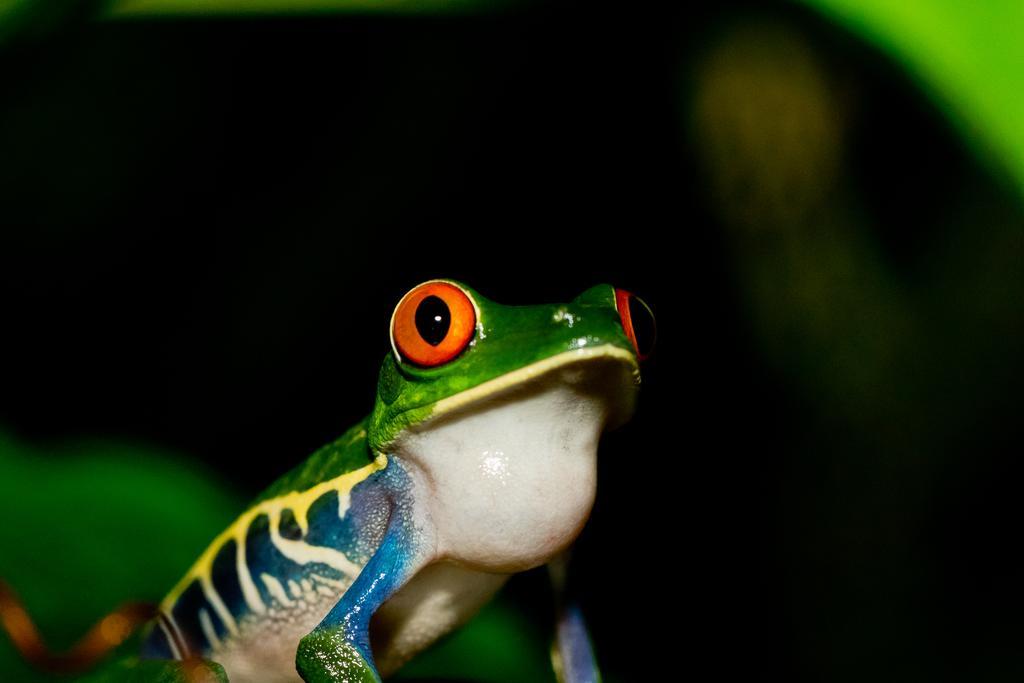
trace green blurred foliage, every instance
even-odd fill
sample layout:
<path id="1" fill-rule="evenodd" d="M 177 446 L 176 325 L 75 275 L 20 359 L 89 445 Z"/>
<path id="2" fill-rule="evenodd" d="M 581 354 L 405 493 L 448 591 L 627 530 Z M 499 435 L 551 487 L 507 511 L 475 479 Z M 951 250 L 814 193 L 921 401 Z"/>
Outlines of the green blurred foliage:
<path id="1" fill-rule="evenodd" d="M 120 658 L 116 658 L 83 676 L 80 683 L 229 683 L 223 668 L 217 663 L 204 660 L 200 661 L 193 660 L 187 664 L 177 663 L 170 664 L 160 660 L 142 660 L 136 657 L 127 656 Z"/>
<path id="2" fill-rule="evenodd" d="M 875 676 L 882 661 L 892 676 L 936 680 L 948 674 L 949 662 L 928 652 L 949 633 L 937 615 L 936 582 L 950 579 L 936 563 L 935 534 L 953 534 L 936 511 L 955 517 L 973 503 L 964 486 L 980 471 L 997 467 L 1013 436 L 1024 336 L 1024 213 L 1018 196 L 983 151 L 998 141 L 1003 161 L 1024 162 L 1024 146 L 1017 150 L 1018 129 L 1004 136 L 1008 122 L 1019 120 L 1021 87 L 994 94 L 1024 73 L 1011 67 L 1023 46 L 994 39 L 974 52 L 942 44 L 941 36 L 977 28 L 973 20 L 922 12 L 916 31 L 907 29 L 890 47 L 909 45 L 929 30 L 938 47 L 975 69 L 944 72 L 942 104 L 963 103 L 959 131 L 969 135 L 940 153 L 887 134 L 876 119 L 864 125 L 874 103 L 869 82 L 824 45 L 828 41 L 797 23 L 763 15 L 739 16 L 725 22 L 693 61 L 682 107 L 714 216 L 728 237 L 742 313 L 759 357 L 792 402 L 777 419 L 788 452 L 778 463 L 778 491 L 767 533 L 778 534 L 766 554 L 786 578 L 780 590 L 801 637 L 799 663 L 810 680 L 861 680 Z M 964 667 L 998 681 L 1021 667 L 1020 658 L 1004 645 L 1014 633 L 994 621 L 982 627 L 993 636 L 985 645 L 957 643 Z M 888 141 L 876 160 L 935 181 L 931 189 L 895 174 L 881 193 L 864 174 L 882 172 L 858 155 L 874 135 Z M 929 121 L 937 113 L 925 107 L 919 116 L 944 136 L 946 121 Z M 963 4 L 963 15 L 980 15 L 983 5 Z M 884 5 L 901 18 L 908 4 Z M 881 112 L 899 111 L 887 100 Z"/>
<path id="3" fill-rule="evenodd" d="M 128 601 L 158 601 L 217 532 L 231 520 L 242 505 L 234 493 L 206 473 L 183 466 L 181 458 L 151 448 L 119 442 L 97 440 L 72 444 L 28 446 L 0 431 L 0 515 L 6 522 L 0 529 L 0 575 L 17 591 L 48 643 L 57 650 L 67 648 L 93 624 L 119 604 Z M 26 667 L 5 636 L 0 638 L 0 671 L 5 672 L 4 680 L 30 681 L 46 679 Z"/>
<path id="4" fill-rule="evenodd" d="M 1024 41 L 1020 38 L 1024 23 L 1024 4 L 1016 0 L 987 0 L 980 2 L 952 0 L 802 0 L 877 45 L 906 66 L 908 70 L 942 106 L 947 115 L 956 121 L 962 133 L 984 152 L 994 157 L 1013 174 L 1019 187 L 1024 187 L 1024 102 Z"/>
<path id="5" fill-rule="evenodd" d="M 343 13 L 360 15 L 373 14 L 420 15 L 491 11 L 519 3 L 509 0 L 34 0 L 0 0 L 0 45 L 11 38 L 42 37 L 76 21 L 89 21 L 98 18 L 121 18 L 201 16 L 269 16 Z"/>
<path id="6" fill-rule="evenodd" d="M 83 0 L 0 0 L 0 46 L 13 39 L 36 38 L 48 35 L 76 19 L 91 19 L 95 14 L 98 2 Z"/>
<path id="7" fill-rule="evenodd" d="M 978 409 L 977 396 L 998 388 L 1005 369 L 991 359 L 1013 357 L 1024 330 L 1019 304 L 1024 298 L 1020 204 L 1005 198 L 999 187 L 970 167 L 947 169 L 956 178 L 930 206 L 920 206 L 904 224 L 882 224 L 859 186 L 849 140 L 858 124 L 854 90 L 808 35 L 784 22 L 739 19 L 720 31 L 698 58 L 684 105 L 713 210 L 733 241 L 743 295 L 751 305 L 749 318 L 767 355 L 812 394 L 820 413 L 861 424 L 881 448 L 905 438 L 910 423 L 890 424 L 894 413 L 942 415 L 942 423 L 914 437 L 942 441 L 945 433 L 970 422 Z M 912 268 L 894 258 L 893 244 L 912 243 Z M 893 161 L 905 153 L 893 148 Z"/>
<path id="8" fill-rule="evenodd" d="M 109 5 L 107 17 L 128 17 L 182 15 L 194 16 L 227 15 L 237 16 L 323 13 L 386 14 L 422 14 L 445 13 L 492 9 L 510 3 L 505 0 L 403 0 L 199 0 L 116 0 Z"/>

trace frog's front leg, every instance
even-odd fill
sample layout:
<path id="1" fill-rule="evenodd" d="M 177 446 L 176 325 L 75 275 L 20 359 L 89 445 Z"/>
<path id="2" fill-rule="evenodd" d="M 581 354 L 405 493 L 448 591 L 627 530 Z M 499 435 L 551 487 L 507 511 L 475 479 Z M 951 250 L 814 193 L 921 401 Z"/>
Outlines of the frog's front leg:
<path id="1" fill-rule="evenodd" d="M 381 680 L 372 655 L 369 633 L 370 619 L 380 606 L 434 559 L 433 531 L 423 516 L 416 513 L 411 482 L 394 461 L 389 467 L 390 485 L 393 490 L 390 515 L 386 531 L 377 550 L 339 601 L 315 629 L 301 640 L 296 655 L 296 667 L 303 679 L 310 683 L 353 683 L 367 681 L 377 682 Z"/>

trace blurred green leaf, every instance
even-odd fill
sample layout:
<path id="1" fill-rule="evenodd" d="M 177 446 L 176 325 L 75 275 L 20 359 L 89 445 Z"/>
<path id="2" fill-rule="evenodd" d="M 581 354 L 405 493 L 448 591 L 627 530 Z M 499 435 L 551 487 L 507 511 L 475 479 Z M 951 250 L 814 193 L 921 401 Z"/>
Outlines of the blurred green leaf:
<path id="1" fill-rule="evenodd" d="M 861 35 L 907 66 L 910 72 L 956 124 L 967 139 L 982 155 L 995 159 L 997 164 L 1012 173 L 1019 188 L 1024 188 L 1024 66 L 1024 41 L 1020 38 L 1024 23 L 1024 4 L 1018 0 L 987 0 L 980 2 L 952 0 L 803 0 Z"/>
<path id="2" fill-rule="evenodd" d="M 115 442 L 98 441 L 33 449 L 0 432 L 0 519 L 0 575 L 16 590 L 51 647 L 65 649 L 108 612 L 125 601 L 158 601 L 215 534 L 231 520 L 244 503 L 206 474 L 182 464 L 182 460 L 152 449 Z M 50 679 L 29 668 L 14 650 L 6 636 L 0 634 L 0 679 L 23 681 Z"/>
<path id="3" fill-rule="evenodd" d="M 131 16 L 198 15 L 275 15 L 313 13 L 380 13 L 413 14 L 445 13 L 477 9 L 487 9 L 509 3 L 495 0 L 115 0 L 109 5 L 108 14 L 115 17 Z"/>
<path id="4" fill-rule="evenodd" d="M 37 39 L 52 36 L 62 28 L 78 23 L 101 19 L 219 16 L 223 17 L 346 14 L 366 15 L 374 14 L 414 15 L 447 14 L 497 10 L 516 4 L 516 0 L 0 0 L 0 45 L 21 39 Z"/>

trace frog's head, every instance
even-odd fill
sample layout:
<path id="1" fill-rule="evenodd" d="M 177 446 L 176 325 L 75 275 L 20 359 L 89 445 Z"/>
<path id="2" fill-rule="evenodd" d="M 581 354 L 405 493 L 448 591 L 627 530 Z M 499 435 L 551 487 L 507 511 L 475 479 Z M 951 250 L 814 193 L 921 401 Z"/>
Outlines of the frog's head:
<path id="1" fill-rule="evenodd" d="M 605 284 L 590 288 L 568 304 L 507 307 L 488 300 L 464 285 L 444 279 L 421 284 L 402 297 L 391 321 L 392 353 L 384 360 L 369 430 L 371 448 L 397 458 L 421 474 L 439 531 L 440 553 L 494 570 L 517 570 L 543 562 L 574 539 L 586 519 L 594 498 L 597 444 L 603 429 L 627 421 L 634 409 L 639 380 L 639 362 L 652 350 L 654 323 L 650 309 L 632 294 Z"/>

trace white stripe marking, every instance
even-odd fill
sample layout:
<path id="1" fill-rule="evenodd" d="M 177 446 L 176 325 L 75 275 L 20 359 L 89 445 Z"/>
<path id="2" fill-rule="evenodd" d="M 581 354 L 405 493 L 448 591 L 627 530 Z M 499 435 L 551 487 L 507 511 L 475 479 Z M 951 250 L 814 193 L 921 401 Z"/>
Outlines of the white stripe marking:
<path id="1" fill-rule="evenodd" d="M 173 616 L 171 612 L 163 612 L 165 616 L 174 636 L 176 637 L 175 643 L 182 659 L 188 658 L 191 654 L 188 642 Z"/>
<path id="2" fill-rule="evenodd" d="M 215 589 L 209 576 L 200 577 L 200 582 L 206 599 L 213 608 L 219 618 L 231 635 L 237 635 L 238 629 L 235 620 L 223 602 L 221 598 Z"/>
<path id="3" fill-rule="evenodd" d="M 359 567 L 338 550 L 328 547 L 311 545 L 301 541 L 286 539 L 281 536 L 279 531 L 278 520 L 274 519 L 271 526 L 271 540 L 275 547 L 288 559 L 299 564 L 319 563 L 325 564 L 350 577 L 355 578 L 360 571 Z"/>
<path id="4" fill-rule="evenodd" d="M 173 635 L 168 627 L 167 621 L 166 617 L 158 619 L 158 624 L 163 633 L 172 653 L 173 657 L 178 660 L 182 660 L 182 655 L 180 651 Z"/>
<path id="5" fill-rule="evenodd" d="M 345 589 L 350 583 L 326 577 L 314 573 L 309 575 L 314 581 L 320 582 L 330 587 L 341 589 Z"/>
<path id="6" fill-rule="evenodd" d="M 291 606 L 292 602 L 280 581 L 275 577 L 266 573 L 262 573 L 260 578 L 275 600 L 285 607 Z"/>
<path id="7" fill-rule="evenodd" d="M 243 595 L 250 611 L 257 614 L 263 614 L 267 608 L 262 601 L 260 594 L 254 582 L 245 557 L 245 533 L 240 533 L 236 540 L 236 570 Z"/>
<path id="8" fill-rule="evenodd" d="M 213 625 L 208 612 L 204 607 L 199 610 L 199 621 L 203 632 L 212 649 L 215 650 L 220 649 L 221 643 L 214 630 Z"/>

